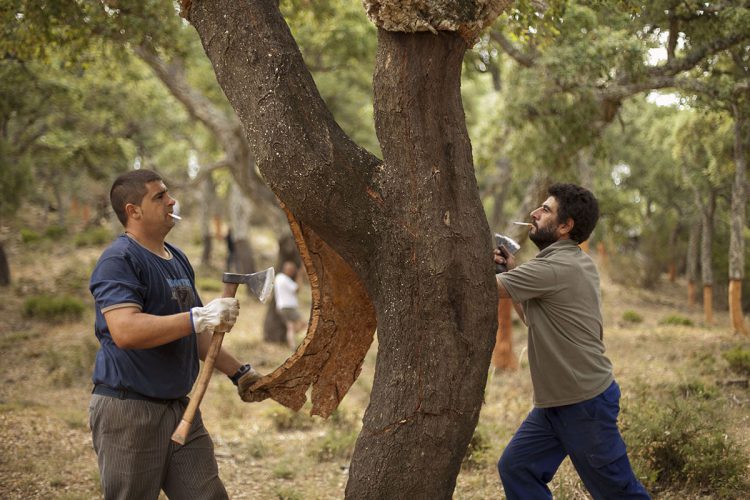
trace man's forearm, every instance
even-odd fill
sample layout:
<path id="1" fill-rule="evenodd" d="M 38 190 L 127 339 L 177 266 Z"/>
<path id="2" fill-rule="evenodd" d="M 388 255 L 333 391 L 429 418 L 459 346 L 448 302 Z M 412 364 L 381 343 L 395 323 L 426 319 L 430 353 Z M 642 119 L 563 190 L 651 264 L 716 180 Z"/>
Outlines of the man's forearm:
<path id="1" fill-rule="evenodd" d="M 499 299 L 511 299 L 515 310 L 522 322 L 526 325 L 526 321 L 524 312 L 521 304 L 517 302 L 513 301 L 513 299 L 504 286 L 498 275 L 496 275 L 496 279 L 498 291 Z"/>
<path id="2" fill-rule="evenodd" d="M 122 349 L 148 349 L 163 345 L 191 334 L 192 328 L 189 312 L 182 313 L 166 316 L 153 315 L 141 312 L 138 308 L 125 307 L 108 311 L 104 315 L 112 338 L 117 346 Z"/>
<path id="3" fill-rule="evenodd" d="M 226 375 L 231 377 L 243 364 L 222 346 L 216 358 L 214 367 Z M 205 361 L 211 341 L 212 335 L 198 335 L 198 346 L 199 356 L 202 361 Z"/>

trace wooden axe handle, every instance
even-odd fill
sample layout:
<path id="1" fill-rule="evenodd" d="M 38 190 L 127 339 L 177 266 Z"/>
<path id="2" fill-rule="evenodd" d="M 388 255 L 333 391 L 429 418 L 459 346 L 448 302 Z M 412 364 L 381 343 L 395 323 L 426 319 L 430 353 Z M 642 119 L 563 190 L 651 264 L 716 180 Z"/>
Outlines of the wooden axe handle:
<path id="1" fill-rule="evenodd" d="M 177 444 L 184 445 L 186 441 L 193 421 L 196 413 L 206 391 L 212 375 L 216 358 L 220 350 L 224 335 L 224 332 L 214 332 L 211 341 L 208 351 L 193 394 L 178 426 L 170 439 Z M 225 283 L 222 297 L 226 298 L 235 296 L 237 289 L 239 285 L 235 283 Z"/>

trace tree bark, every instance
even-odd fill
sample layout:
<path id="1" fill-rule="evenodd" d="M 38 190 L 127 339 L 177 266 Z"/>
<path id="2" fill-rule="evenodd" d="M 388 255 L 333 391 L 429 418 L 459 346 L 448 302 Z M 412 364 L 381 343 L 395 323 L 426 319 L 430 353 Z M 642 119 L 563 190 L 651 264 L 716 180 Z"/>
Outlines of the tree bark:
<path id="1" fill-rule="evenodd" d="M 748 330 L 745 325 L 741 298 L 745 267 L 744 242 L 744 233 L 746 222 L 746 205 L 747 201 L 746 184 L 746 168 L 748 145 L 747 137 L 750 132 L 750 119 L 745 114 L 740 106 L 735 104 L 732 108 L 734 121 L 734 142 L 735 174 L 732 189 L 730 221 L 729 274 L 729 302 L 730 316 L 734 332 L 745 335 L 749 334 Z"/>
<path id="2" fill-rule="evenodd" d="M 0 286 L 6 286 L 10 285 L 11 281 L 11 276 L 10 269 L 6 253 L 2 241 L 0 241 Z"/>
<path id="3" fill-rule="evenodd" d="M 698 276 L 700 248 L 700 235 L 702 231 L 700 219 L 694 221 L 690 226 L 686 260 L 687 288 L 687 297 L 688 307 L 691 311 L 695 307 L 696 301 L 696 284 L 698 281 Z"/>
<path id="4" fill-rule="evenodd" d="M 201 203 L 200 226 L 202 243 L 201 266 L 211 267 L 211 259 L 213 247 L 213 239 L 211 229 L 211 222 L 216 199 L 215 185 L 211 176 L 207 175 L 201 182 Z M 228 267 L 225 272 L 232 272 Z"/>
<path id="5" fill-rule="evenodd" d="M 335 123 L 317 90 L 275 2 L 192 1 L 188 16 L 200 35 L 219 82 L 243 124 L 263 176 L 298 221 L 304 241 L 314 236 L 331 251 L 329 261 L 338 257 L 354 271 L 331 280 L 333 285 L 362 283 L 376 310 L 379 347 L 372 393 L 352 459 L 346 493 L 348 498 L 451 498 L 459 468 L 479 416 L 496 326 L 496 293 L 491 256 L 492 241 L 478 193 L 460 95 L 460 70 L 467 44 L 459 34 L 397 34 L 381 31 L 374 79 L 376 128 L 384 158 L 382 162 L 353 143 Z M 319 286 L 321 297 L 313 296 L 312 327 L 326 322 L 315 320 L 330 312 L 335 327 L 337 310 L 349 304 L 327 301 L 325 264 L 312 274 L 306 262 L 314 289 Z M 337 339 L 347 332 L 333 331 Z M 349 314 L 364 314 L 363 308 Z"/>
<path id="6" fill-rule="evenodd" d="M 386 236 L 385 247 L 391 249 L 379 267 L 383 276 L 375 293 L 378 316 L 379 351 L 370 403 L 352 460 L 346 494 L 350 498 L 450 498 L 465 450 L 478 418 L 496 326 L 496 295 L 492 270 L 484 264 L 491 246 L 489 229 L 479 201 L 460 95 L 460 70 L 467 43 L 455 34 L 398 34 L 380 30 L 374 82 L 376 129 L 384 155 L 384 169 L 393 173 L 382 179 L 399 228 Z"/>
<path id="7" fill-rule="evenodd" d="M 251 204 L 245 193 L 240 187 L 233 184 L 230 188 L 229 195 L 229 208 L 228 206 L 229 217 L 230 233 L 226 236 L 232 239 L 232 244 L 233 252 L 231 265 L 235 272 L 242 274 L 249 274 L 257 271 L 254 252 L 252 247 L 250 235 L 250 228 Z M 252 294 L 248 289 L 247 293 Z"/>
<path id="8" fill-rule="evenodd" d="M 714 215 L 716 204 L 716 190 L 712 188 L 708 194 L 708 199 L 701 207 L 702 211 L 701 256 L 701 276 L 703 284 L 704 314 L 704 319 L 707 325 L 713 324 L 713 303 L 712 298 L 713 282 L 712 251 Z"/>
<path id="9" fill-rule="evenodd" d="M 505 371 L 514 371 L 518 369 L 518 359 L 513 351 L 512 332 L 512 317 L 513 305 L 511 299 L 500 299 L 498 302 L 498 328 L 496 334 L 496 340 L 492 355 L 492 364 L 495 369 Z"/>

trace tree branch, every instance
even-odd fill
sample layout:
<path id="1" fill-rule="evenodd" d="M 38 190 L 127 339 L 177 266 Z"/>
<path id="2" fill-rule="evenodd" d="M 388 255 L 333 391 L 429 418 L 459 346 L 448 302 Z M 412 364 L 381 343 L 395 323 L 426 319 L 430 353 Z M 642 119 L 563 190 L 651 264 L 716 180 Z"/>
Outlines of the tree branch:
<path id="1" fill-rule="evenodd" d="M 493 29 L 489 33 L 492 40 L 498 43 L 505 53 L 509 55 L 513 59 L 522 66 L 529 68 L 534 66 L 536 58 L 538 55 L 532 48 L 532 52 L 525 52 L 514 44 L 501 32 Z"/>

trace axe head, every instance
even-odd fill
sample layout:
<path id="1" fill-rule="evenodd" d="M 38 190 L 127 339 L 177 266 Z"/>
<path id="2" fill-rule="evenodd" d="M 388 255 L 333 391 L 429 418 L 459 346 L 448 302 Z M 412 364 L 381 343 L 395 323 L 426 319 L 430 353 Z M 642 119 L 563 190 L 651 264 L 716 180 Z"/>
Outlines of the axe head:
<path id="1" fill-rule="evenodd" d="M 273 266 L 265 270 L 250 274 L 223 273 L 222 280 L 224 283 L 243 284 L 247 285 L 252 293 L 258 298 L 261 303 L 265 303 L 270 295 L 273 288 L 275 274 Z"/>

